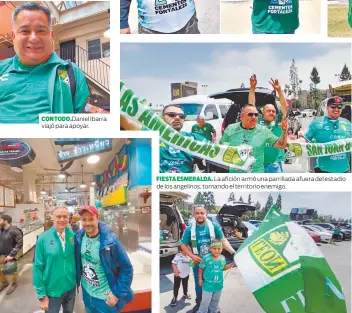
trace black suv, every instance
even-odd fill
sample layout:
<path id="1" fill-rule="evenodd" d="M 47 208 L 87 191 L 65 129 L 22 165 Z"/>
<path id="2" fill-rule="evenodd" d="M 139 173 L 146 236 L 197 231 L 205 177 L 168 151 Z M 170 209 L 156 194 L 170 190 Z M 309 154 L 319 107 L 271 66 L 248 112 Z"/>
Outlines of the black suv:
<path id="1" fill-rule="evenodd" d="M 256 207 L 246 203 L 238 202 L 231 205 L 224 205 L 215 216 L 215 214 L 208 214 L 208 218 L 214 223 L 219 224 L 223 232 L 225 237 L 229 242 L 234 250 L 238 250 L 240 246 L 248 236 L 248 229 L 241 220 L 241 216 L 247 211 L 255 211 Z M 242 233 L 242 237 L 243 238 L 239 239 L 234 236 L 234 229 L 236 228 Z M 226 258 L 230 258 L 230 254 L 224 249 L 223 253 Z"/>

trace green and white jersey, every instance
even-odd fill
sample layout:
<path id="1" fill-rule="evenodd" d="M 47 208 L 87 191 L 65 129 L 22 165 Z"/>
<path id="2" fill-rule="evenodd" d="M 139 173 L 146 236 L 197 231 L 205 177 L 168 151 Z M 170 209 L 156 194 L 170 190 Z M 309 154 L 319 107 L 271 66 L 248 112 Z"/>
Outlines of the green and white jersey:
<path id="1" fill-rule="evenodd" d="M 203 257 L 202 262 L 198 266 L 203 269 L 203 284 L 202 289 L 208 292 L 220 292 L 223 288 L 223 271 L 226 265 L 226 261 L 224 256 L 220 255 L 219 259 L 214 259 L 210 253 Z"/>
<path id="2" fill-rule="evenodd" d="M 271 146 L 269 146 L 265 148 L 264 155 L 264 163 L 265 165 L 270 164 L 272 164 L 276 162 L 281 162 L 285 160 L 285 153 L 283 149 L 279 149 Z M 282 130 L 279 124 L 282 120 L 282 114 L 283 113 L 279 112 L 276 117 L 274 121 L 270 123 L 264 120 L 263 119 L 261 115 L 258 122 L 259 126 L 260 125 L 270 130 L 275 136 L 280 137 L 282 134 Z"/>
<path id="3" fill-rule="evenodd" d="M 264 152 L 266 147 L 270 147 L 274 145 L 279 138 L 276 136 L 267 128 L 257 124 L 255 128 L 251 129 L 245 129 L 241 126 L 241 122 L 240 122 L 229 125 L 225 130 L 223 136 L 220 141 L 223 145 L 224 144 L 231 146 L 238 146 L 242 144 L 246 144 L 253 147 L 253 151 L 251 155 L 257 160 L 253 163 L 251 173 L 264 173 Z M 238 173 L 241 171 L 238 171 L 230 168 L 230 173 Z"/>
<path id="4" fill-rule="evenodd" d="M 11 59 L 7 59 L 0 61 L 0 123 L 39 123 L 39 114 L 62 113 L 81 113 L 85 106 L 90 93 L 84 73 L 72 62 L 72 66 L 76 81 L 76 89 L 74 101 L 72 101 L 70 83 L 67 70 L 68 63 L 59 58 L 55 52 L 54 52 L 47 62 L 43 64 L 35 66 L 27 66 L 21 63 L 16 55 Z"/>
<path id="5" fill-rule="evenodd" d="M 85 233 L 82 240 L 81 252 L 83 273 L 82 286 L 87 292 L 90 296 L 96 298 L 106 300 L 108 295 L 111 291 L 104 271 L 100 261 L 99 251 L 100 249 L 100 236 L 93 238 L 89 238 Z"/>
<path id="6" fill-rule="evenodd" d="M 204 123 L 206 124 L 202 127 L 198 126 L 198 124 L 193 125 L 192 128 L 191 132 L 195 134 L 198 134 L 202 136 L 207 139 L 207 140 L 212 141 L 212 134 L 216 132 L 214 128 L 211 124 L 207 123 Z"/>
<path id="7" fill-rule="evenodd" d="M 288 32 L 296 30 L 299 26 L 299 0 L 253 0 L 253 6 L 252 19 L 253 29 L 257 32 L 278 34 L 282 34 Z"/>
<path id="8" fill-rule="evenodd" d="M 327 116 L 325 116 L 314 119 L 310 125 L 308 131 L 304 136 L 310 141 L 320 143 L 324 143 L 340 139 L 351 138 L 352 128 L 351 124 L 348 120 L 343 118 L 339 118 L 336 120 L 329 119 Z M 350 168 L 350 159 L 351 155 L 348 153 L 342 153 L 329 156 L 319 157 L 316 159 L 316 163 L 315 167 L 319 168 L 323 171 L 333 173 L 342 173 L 347 172 Z"/>
<path id="9" fill-rule="evenodd" d="M 348 22 L 351 28 L 352 28 L 352 0 L 349 0 L 349 11 L 348 18 Z"/>
<path id="10" fill-rule="evenodd" d="M 171 33 L 176 32 L 183 28 L 189 21 L 196 11 L 194 0 L 137 0 L 138 6 L 139 23 L 143 27 L 155 31 L 163 33 Z"/>

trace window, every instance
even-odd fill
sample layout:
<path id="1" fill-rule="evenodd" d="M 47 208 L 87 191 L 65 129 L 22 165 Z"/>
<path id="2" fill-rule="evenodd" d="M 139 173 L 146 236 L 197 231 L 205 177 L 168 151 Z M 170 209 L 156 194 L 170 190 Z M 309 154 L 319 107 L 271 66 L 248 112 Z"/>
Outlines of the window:
<path id="1" fill-rule="evenodd" d="M 208 112 L 209 112 L 213 114 L 213 119 L 217 119 L 219 118 L 217 110 L 215 105 L 209 104 L 211 105 L 207 105 L 204 111 L 205 119 Z"/>
<path id="2" fill-rule="evenodd" d="M 88 43 L 88 60 L 92 60 L 101 58 L 101 48 L 100 39 L 97 39 L 93 40 L 89 40 Z"/>
<path id="3" fill-rule="evenodd" d="M 229 106 L 227 105 L 219 105 L 220 110 L 222 118 L 225 118 L 227 112 L 229 108 Z"/>
<path id="4" fill-rule="evenodd" d="M 102 44 L 102 53 L 103 57 L 110 57 L 110 42 L 106 42 Z"/>

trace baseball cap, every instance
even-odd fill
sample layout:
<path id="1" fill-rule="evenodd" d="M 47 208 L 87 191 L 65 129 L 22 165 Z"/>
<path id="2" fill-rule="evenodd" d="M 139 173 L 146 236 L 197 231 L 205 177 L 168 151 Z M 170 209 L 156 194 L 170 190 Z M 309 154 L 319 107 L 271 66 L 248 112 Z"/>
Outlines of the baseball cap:
<path id="1" fill-rule="evenodd" d="M 337 96 L 329 98 L 327 102 L 327 106 L 329 106 L 333 104 L 337 104 L 335 105 L 341 104 L 343 103 L 343 99 L 341 97 Z"/>
<path id="2" fill-rule="evenodd" d="M 79 212 L 79 215 L 81 215 L 85 212 L 87 211 L 88 212 L 93 215 L 98 215 L 98 211 L 95 207 L 91 206 L 86 207 L 82 208 Z"/>

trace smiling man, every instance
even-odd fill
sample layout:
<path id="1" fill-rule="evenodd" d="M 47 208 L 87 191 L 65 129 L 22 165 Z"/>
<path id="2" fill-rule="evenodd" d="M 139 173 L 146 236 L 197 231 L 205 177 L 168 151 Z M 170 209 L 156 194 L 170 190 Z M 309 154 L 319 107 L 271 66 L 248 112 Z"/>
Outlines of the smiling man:
<path id="1" fill-rule="evenodd" d="M 39 123 L 39 114 L 62 113 L 82 113 L 90 92 L 83 72 L 73 63 L 64 61 L 54 52 L 51 13 L 47 7 L 35 3 L 28 2 L 18 6 L 13 13 L 13 24 L 12 37 L 16 54 L 14 57 L 0 61 L 0 123 Z"/>
<path id="2" fill-rule="evenodd" d="M 82 209 L 79 213 L 81 217 L 82 228 L 75 236 L 76 249 L 77 283 L 79 287 L 82 281 L 83 300 L 87 313 L 119 313 L 125 305 L 133 299 L 133 293 L 131 287 L 133 276 L 133 268 L 126 251 L 119 240 L 106 224 L 98 221 L 98 210 L 94 207 L 90 206 Z"/>
<path id="3" fill-rule="evenodd" d="M 332 97 L 327 100 L 326 112 L 326 116 L 324 116 L 314 119 L 309 126 L 308 132 L 304 136 L 308 142 L 324 143 L 341 139 L 351 138 L 352 130 L 352 124 L 346 119 L 341 117 L 340 118 L 343 106 L 343 99 L 339 97 Z M 330 156 L 318 157 L 315 163 L 315 173 L 344 173 L 350 171 L 350 162 L 351 154 L 345 153 Z"/>

